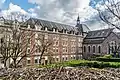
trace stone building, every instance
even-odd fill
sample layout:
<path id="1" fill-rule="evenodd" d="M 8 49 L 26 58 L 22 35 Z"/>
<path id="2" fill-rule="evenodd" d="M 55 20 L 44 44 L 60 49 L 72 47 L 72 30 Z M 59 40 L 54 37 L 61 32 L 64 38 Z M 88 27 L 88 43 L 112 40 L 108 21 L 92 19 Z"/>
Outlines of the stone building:
<path id="1" fill-rule="evenodd" d="M 106 29 L 91 31 L 89 31 L 87 35 L 84 39 L 83 44 L 83 56 L 85 59 L 89 58 L 93 55 L 100 55 L 109 54 L 114 52 L 115 49 L 116 51 L 115 47 L 116 49 L 119 45 L 120 41 L 118 36 L 114 31 L 113 32 L 114 28 L 108 28 L 110 29 Z"/>
<path id="2" fill-rule="evenodd" d="M 37 39 L 39 36 L 40 38 L 43 34 L 46 41 L 51 41 L 52 43 L 52 45 L 50 45 L 50 54 L 46 54 L 49 52 L 45 52 L 45 53 L 42 58 L 42 63 L 45 64 L 50 63 L 49 57 L 52 57 L 52 60 L 55 62 L 65 61 L 73 59 L 82 59 L 82 46 L 83 40 L 87 33 L 85 32 L 89 31 L 89 28 L 85 25 L 80 23 L 79 16 L 77 20 L 77 24 L 74 28 L 74 26 L 58 23 L 45 20 L 33 18 L 28 19 L 27 21 L 23 23 L 19 23 L 14 21 L 6 20 L 4 18 L 0 18 L 0 32 L 4 28 L 8 30 L 9 30 L 9 28 L 14 26 L 14 24 L 15 24 L 19 25 L 19 29 L 23 30 L 24 31 L 23 34 L 27 37 L 25 38 L 29 38 L 29 46 L 27 48 L 27 53 L 25 54 L 30 54 L 30 56 L 26 57 L 23 62 L 24 62 L 24 65 L 30 65 L 39 64 L 40 54 L 41 54 L 39 50 L 37 48 L 37 44 L 41 44 Z M 0 33 L 1 36 L 4 33 Z M 23 40 L 23 46 L 25 44 Z M 35 47 L 32 46 L 36 45 L 35 46 Z M 47 56 L 50 55 L 52 56 Z"/>
<path id="3" fill-rule="evenodd" d="M 48 21 L 34 18 L 30 18 L 25 24 L 29 25 L 29 29 L 30 29 L 34 30 L 32 32 L 34 33 L 35 31 L 35 37 L 33 38 L 37 38 L 38 34 L 43 34 L 45 35 L 45 39 L 51 40 L 54 43 L 51 46 L 52 53 L 52 57 L 55 62 L 65 61 L 73 59 L 82 59 L 82 46 L 84 35 L 86 34 L 82 28 L 85 27 L 86 27 L 87 30 L 87 26 L 82 24 L 80 24 L 80 21 L 78 16 L 77 23 L 76 27 L 64 24 Z M 49 62 L 48 57 L 49 56 L 45 55 L 43 57 L 43 61 L 46 65 L 47 62 Z M 34 64 L 39 63 L 39 56 L 34 57 L 34 59 L 35 62 L 31 63 Z M 32 59 L 28 58 L 26 59 L 30 60 Z M 39 55 L 39 52 L 38 53 Z"/>

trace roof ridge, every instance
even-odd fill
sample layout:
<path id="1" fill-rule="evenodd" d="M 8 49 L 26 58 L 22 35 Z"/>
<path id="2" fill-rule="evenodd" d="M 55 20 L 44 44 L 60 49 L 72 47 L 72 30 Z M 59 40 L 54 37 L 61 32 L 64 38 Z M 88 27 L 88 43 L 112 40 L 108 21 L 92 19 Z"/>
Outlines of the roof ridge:
<path id="1" fill-rule="evenodd" d="M 34 19 L 46 21 L 55 23 L 68 26 L 75 27 L 75 26 L 69 24 L 65 24 L 65 23 L 52 21 L 43 19 L 37 18 L 32 18 L 30 19 Z"/>
<path id="2" fill-rule="evenodd" d="M 90 31 L 88 32 L 94 32 L 99 31 L 110 30 L 115 29 L 113 28 L 105 28 L 107 29 L 102 29 Z"/>

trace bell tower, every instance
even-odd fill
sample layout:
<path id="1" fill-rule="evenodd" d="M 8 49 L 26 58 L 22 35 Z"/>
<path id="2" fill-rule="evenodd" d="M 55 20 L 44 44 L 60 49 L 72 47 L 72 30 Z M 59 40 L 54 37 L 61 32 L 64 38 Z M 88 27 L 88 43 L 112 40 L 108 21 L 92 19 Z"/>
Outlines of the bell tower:
<path id="1" fill-rule="evenodd" d="M 77 24 L 80 24 L 80 19 L 78 14 L 77 20 Z"/>

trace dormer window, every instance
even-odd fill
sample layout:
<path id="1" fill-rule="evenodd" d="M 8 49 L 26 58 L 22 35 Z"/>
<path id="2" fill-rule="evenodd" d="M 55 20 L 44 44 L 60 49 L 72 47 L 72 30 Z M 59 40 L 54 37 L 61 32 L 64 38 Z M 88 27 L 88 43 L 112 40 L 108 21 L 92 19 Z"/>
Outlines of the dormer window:
<path id="1" fill-rule="evenodd" d="M 53 30 L 54 33 L 56 31 L 54 27 Z"/>
<path id="2" fill-rule="evenodd" d="M 45 27 L 45 31 L 47 31 L 47 27 Z"/>
<path id="3" fill-rule="evenodd" d="M 63 30 L 62 30 L 64 34 L 65 32 L 64 28 Z"/>
<path id="4" fill-rule="evenodd" d="M 72 34 L 72 31 L 70 31 L 70 34 Z"/>
<path id="5" fill-rule="evenodd" d="M 40 25 L 35 25 L 35 29 L 37 30 L 41 30 L 42 26 Z"/>
<path id="6" fill-rule="evenodd" d="M 30 29 L 30 25 L 28 25 L 28 29 Z"/>

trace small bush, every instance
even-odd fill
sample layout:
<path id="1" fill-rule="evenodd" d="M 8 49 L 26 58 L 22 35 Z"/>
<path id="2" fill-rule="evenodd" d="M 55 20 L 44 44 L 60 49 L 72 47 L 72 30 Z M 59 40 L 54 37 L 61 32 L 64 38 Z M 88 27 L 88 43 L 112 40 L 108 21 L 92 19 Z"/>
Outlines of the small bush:
<path id="1" fill-rule="evenodd" d="M 108 59 L 112 58 L 112 55 L 104 55 L 103 58 L 108 58 Z"/>
<path id="2" fill-rule="evenodd" d="M 44 67 L 51 68 L 56 68 L 61 66 L 66 67 L 67 66 L 72 67 L 76 67 L 85 66 L 93 68 L 104 68 L 108 67 L 115 68 L 120 68 L 120 63 L 118 62 L 107 62 L 99 61 L 95 61 L 81 60 L 74 60 L 70 61 L 64 62 L 52 64 L 41 66 L 38 67 L 46 68 Z"/>
<path id="3" fill-rule="evenodd" d="M 75 61 L 67 62 L 70 64 L 67 66 L 75 67 L 84 66 L 96 68 L 104 68 L 108 67 L 115 68 L 120 68 L 120 63 L 116 62 L 108 62 L 94 61 L 86 61 L 88 60 L 81 61 L 77 60 L 79 61 Z"/>
<path id="4" fill-rule="evenodd" d="M 95 59 L 98 61 L 109 62 L 120 62 L 120 58 L 106 58 L 100 57 Z"/>

